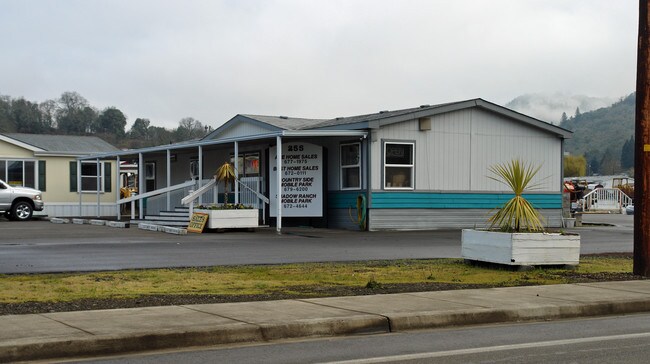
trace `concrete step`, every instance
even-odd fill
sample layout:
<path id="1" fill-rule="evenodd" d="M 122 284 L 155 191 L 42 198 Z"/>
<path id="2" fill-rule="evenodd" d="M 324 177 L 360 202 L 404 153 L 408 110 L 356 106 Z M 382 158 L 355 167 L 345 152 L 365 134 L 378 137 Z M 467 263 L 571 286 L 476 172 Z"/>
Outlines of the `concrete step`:
<path id="1" fill-rule="evenodd" d="M 150 220 L 171 221 L 185 221 L 189 222 L 190 219 L 187 215 L 178 217 L 179 216 L 172 216 L 152 215 L 147 215 L 146 217 L 145 215 L 145 220 Z"/>
<path id="2" fill-rule="evenodd" d="M 145 219 L 135 219 L 130 221 L 131 226 L 137 227 L 138 224 L 141 223 L 151 224 L 164 226 L 183 227 L 187 227 L 190 220 L 167 220 Z"/>
<path id="3" fill-rule="evenodd" d="M 189 211 L 160 211 L 159 214 L 159 216 L 173 216 L 181 218 L 187 218 L 189 215 Z"/>

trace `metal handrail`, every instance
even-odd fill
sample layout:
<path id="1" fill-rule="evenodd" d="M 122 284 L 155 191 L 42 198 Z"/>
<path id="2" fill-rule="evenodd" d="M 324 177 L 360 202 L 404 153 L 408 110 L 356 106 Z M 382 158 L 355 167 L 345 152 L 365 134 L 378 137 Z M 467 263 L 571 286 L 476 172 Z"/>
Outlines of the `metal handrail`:
<path id="1" fill-rule="evenodd" d="M 204 185 L 195 191 L 190 193 L 181 200 L 181 204 L 184 205 L 190 204 L 209 189 L 216 185 L 216 180 L 212 179 Z"/>

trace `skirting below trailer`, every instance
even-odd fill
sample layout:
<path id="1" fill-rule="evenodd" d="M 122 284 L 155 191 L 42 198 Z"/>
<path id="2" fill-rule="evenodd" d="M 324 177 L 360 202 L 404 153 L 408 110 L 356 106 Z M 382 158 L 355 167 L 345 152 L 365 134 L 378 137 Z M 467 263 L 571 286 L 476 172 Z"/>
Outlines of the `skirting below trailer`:
<path id="1" fill-rule="evenodd" d="M 91 217 L 100 216 L 117 216 L 117 208 L 115 203 L 100 203 L 99 214 L 97 213 L 97 203 L 84 203 L 81 207 L 81 215 L 79 212 L 80 203 L 50 203 L 46 201 L 43 211 L 35 211 L 33 215 L 37 216 L 64 217 L 68 217 L 87 216 Z"/>

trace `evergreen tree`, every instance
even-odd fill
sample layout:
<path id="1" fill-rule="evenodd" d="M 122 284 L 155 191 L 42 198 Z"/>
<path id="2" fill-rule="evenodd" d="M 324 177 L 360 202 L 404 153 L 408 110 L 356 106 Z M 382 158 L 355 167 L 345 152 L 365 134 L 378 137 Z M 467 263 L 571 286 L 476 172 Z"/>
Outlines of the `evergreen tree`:
<path id="1" fill-rule="evenodd" d="M 107 134 L 111 134 L 117 137 L 123 137 L 125 134 L 126 118 L 124 114 L 118 109 L 114 107 L 109 107 L 102 112 L 97 119 L 97 122 L 95 127 L 95 131 L 99 133 Z"/>
<path id="2" fill-rule="evenodd" d="M 624 143 L 622 148 L 620 160 L 621 167 L 624 169 L 628 169 L 634 167 L 634 148 L 635 142 L 634 135 Z"/>
<path id="3" fill-rule="evenodd" d="M 617 153 L 615 151 L 613 147 L 609 147 L 604 154 L 600 162 L 600 167 L 602 175 L 611 175 L 620 172 L 620 158 L 616 157 Z M 620 155 L 620 151 L 618 154 Z"/>
<path id="4" fill-rule="evenodd" d="M 576 118 L 580 117 L 581 113 L 579 107 L 577 107 L 575 113 L 575 118 Z"/>
<path id="5" fill-rule="evenodd" d="M 563 112 L 561 116 L 560 125 L 562 125 L 568 121 L 568 118 L 566 112 Z"/>

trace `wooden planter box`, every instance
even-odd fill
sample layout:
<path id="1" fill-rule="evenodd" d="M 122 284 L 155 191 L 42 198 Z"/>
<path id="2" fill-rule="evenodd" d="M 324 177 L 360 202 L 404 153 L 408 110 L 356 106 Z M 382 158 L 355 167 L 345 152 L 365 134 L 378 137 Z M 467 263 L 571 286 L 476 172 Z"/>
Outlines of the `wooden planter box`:
<path id="1" fill-rule="evenodd" d="M 462 249 L 461 254 L 464 259 L 510 265 L 579 265 L 580 235 L 564 235 L 557 233 L 509 233 L 480 230 L 464 229 L 462 233 Z"/>
<path id="2" fill-rule="evenodd" d="M 215 210 L 195 209 L 194 211 L 208 214 L 209 215 L 206 227 L 212 229 L 241 228 L 251 228 L 259 226 L 259 209 L 243 209 L 221 210 Z"/>

